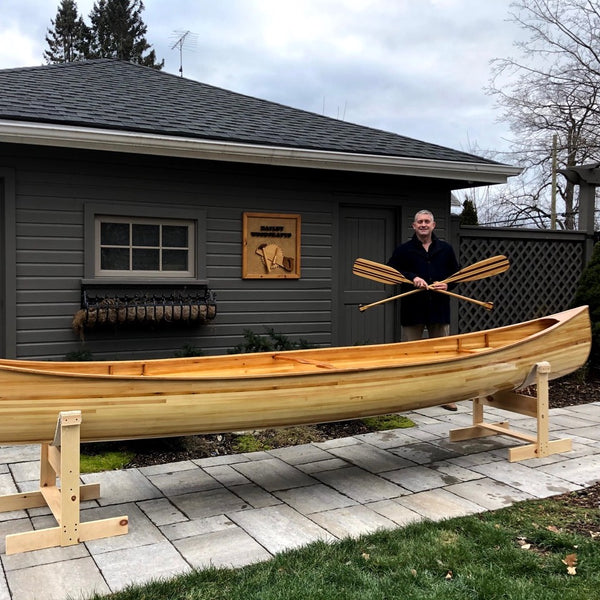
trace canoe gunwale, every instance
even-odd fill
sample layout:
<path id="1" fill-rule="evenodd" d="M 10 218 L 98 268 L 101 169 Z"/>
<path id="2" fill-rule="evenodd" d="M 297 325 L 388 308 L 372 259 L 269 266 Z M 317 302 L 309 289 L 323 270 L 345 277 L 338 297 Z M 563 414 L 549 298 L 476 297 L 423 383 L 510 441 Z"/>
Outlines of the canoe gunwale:
<path id="1" fill-rule="evenodd" d="M 466 369 L 471 361 L 515 348 L 549 334 L 588 307 L 580 307 L 553 315 L 488 330 L 408 342 L 362 346 L 311 349 L 205 357 L 190 359 L 182 358 L 121 361 L 94 361 L 79 363 L 9 360 L 0 360 L 0 370 L 45 377 L 53 377 L 108 381 L 155 381 L 159 382 L 174 381 L 178 382 L 211 381 L 231 382 L 241 380 L 254 380 L 344 374 L 368 371 L 416 368 L 432 363 L 438 367 L 446 362 L 450 365 L 458 361 L 464 362 Z M 231 375 L 225 374 L 226 369 L 212 373 L 209 368 L 205 373 L 200 368 L 196 374 L 164 374 L 96 373 L 83 370 L 96 365 L 106 368 L 112 365 L 174 365 L 186 363 L 200 365 L 206 360 L 207 364 L 232 356 L 241 362 L 248 358 L 247 373 L 239 372 L 242 365 L 230 366 Z M 369 350 L 381 352 L 403 349 L 402 355 L 385 361 L 373 359 L 371 364 L 358 364 L 339 366 L 334 364 L 335 358 L 326 360 L 328 353 L 347 351 L 353 354 L 365 353 Z M 540 330 L 507 343 L 476 348 L 460 348 L 464 342 L 482 335 L 490 336 L 513 331 L 525 330 L 533 324 L 540 324 Z M 253 372 L 251 363 L 268 360 L 269 356 L 275 365 L 279 360 L 294 365 L 290 370 L 278 371 Z M 412 348 L 425 348 L 439 344 L 448 347 L 455 341 L 455 350 L 419 352 L 414 361 L 406 360 L 406 351 Z M 52 369 L 52 365 L 59 365 L 63 370 L 68 365 L 73 367 L 73 371 Z M 76 371 L 78 364 L 84 367 L 81 372 Z M 427 354 L 427 361 L 421 360 Z M 323 353 L 324 359 L 317 358 Z"/>

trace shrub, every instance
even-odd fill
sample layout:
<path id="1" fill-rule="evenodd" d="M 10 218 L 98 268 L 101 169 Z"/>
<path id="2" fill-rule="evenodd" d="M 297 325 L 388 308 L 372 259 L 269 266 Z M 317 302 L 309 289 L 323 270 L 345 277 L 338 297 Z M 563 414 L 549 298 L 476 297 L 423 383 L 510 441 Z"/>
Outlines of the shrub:
<path id="1" fill-rule="evenodd" d="M 236 346 L 228 351 L 230 354 L 292 350 L 309 348 L 310 344 L 305 340 L 301 339 L 297 341 L 293 341 L 281 334 L 276 333 L 273 328 L 268 328 L 266 338 L 249 330 L 244 330 L 244 342 Z"/>
<path id="2" fill-rule="evenodd" d="M 204 356 L 204 351 L 200 348 L 196 347 L 190 344 L 185 344 L 182 349 L 174 352 L 174 357 L 178 358 L 200 356 Z"/>

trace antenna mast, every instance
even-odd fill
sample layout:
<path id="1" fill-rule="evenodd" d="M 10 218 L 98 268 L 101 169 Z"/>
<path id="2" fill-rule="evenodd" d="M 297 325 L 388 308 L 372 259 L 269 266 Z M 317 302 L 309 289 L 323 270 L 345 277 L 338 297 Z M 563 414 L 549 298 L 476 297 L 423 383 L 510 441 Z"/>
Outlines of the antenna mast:
<path id="1" fill-rule="evenodd" d="M 184 32 L 178 31 L 174 34 L 179 36 L 177 40 L 171 47 L 171 49 L 179 48 L 180 63 L 179 72 L 181 77 L 183 77 L 183 47 L 186 40 L 191 43 L 195 43 L 197 39 L 197 35 L 192 33 L 188 30 Z"/>

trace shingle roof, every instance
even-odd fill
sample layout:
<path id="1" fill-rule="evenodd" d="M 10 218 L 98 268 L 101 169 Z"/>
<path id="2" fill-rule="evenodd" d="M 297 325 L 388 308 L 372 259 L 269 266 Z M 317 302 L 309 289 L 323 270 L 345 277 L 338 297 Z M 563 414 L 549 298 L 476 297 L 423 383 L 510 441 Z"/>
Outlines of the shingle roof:
<path id="1" fill-rule="evenodd" d="M 107 129 L 271 146 L 284 147 L 474 163 L 499 164 L 467 153 L 380 130 L 343 121 L 230 91 L 127 62 L 107 59 L 93 61 L 0 70 L 0 119 Z"/>

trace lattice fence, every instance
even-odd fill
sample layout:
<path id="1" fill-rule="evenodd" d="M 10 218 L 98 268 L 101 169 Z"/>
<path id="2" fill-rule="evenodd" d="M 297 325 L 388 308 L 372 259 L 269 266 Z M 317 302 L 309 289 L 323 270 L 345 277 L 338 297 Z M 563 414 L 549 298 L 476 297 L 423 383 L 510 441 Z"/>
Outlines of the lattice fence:
<path id="1" fill-rule="evenodd" d="M 585 235 L 576 233 L 523 231 L 518 233 L 500 230 L 471 232 L 460 230 L 458 246 L 461 266 L 466 266 L 488 257 L 503 254 L 509 258 L 511 265 L 507 272 L 494 277 L 460 285 L 454 291 L 469 297 L 494 303 L 494 309 L 490 312 L 479 306 L 465 301 L 457 301 L 458 331 L 462 333 L 510 324 L 535 318 L 563 310 L 571 305 L 585 262 Z"/>

